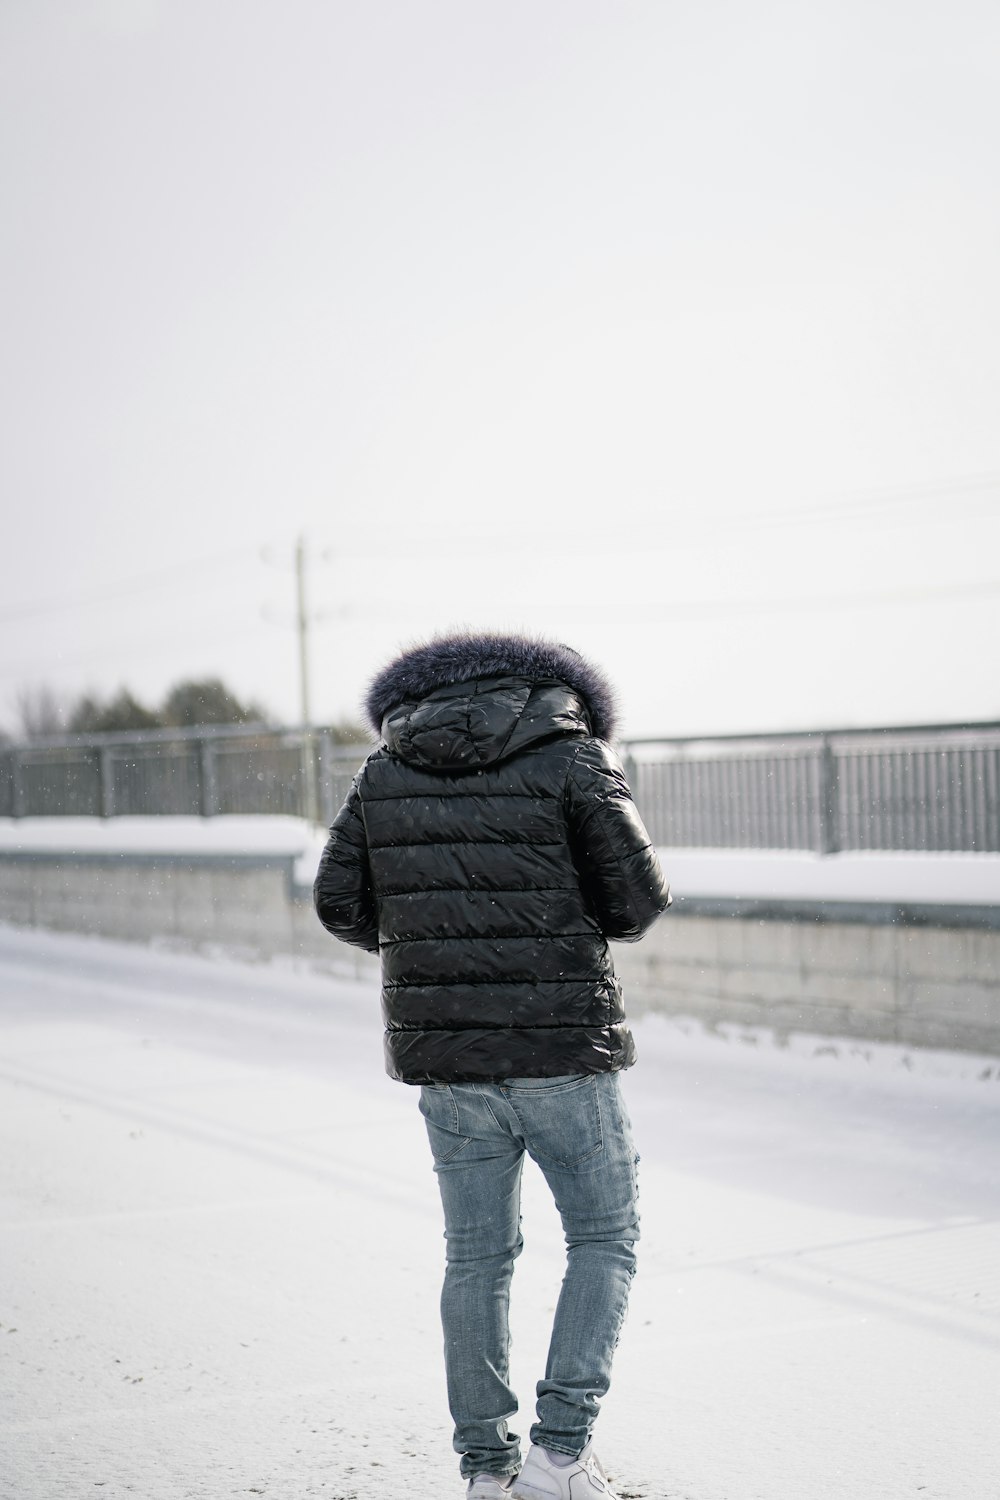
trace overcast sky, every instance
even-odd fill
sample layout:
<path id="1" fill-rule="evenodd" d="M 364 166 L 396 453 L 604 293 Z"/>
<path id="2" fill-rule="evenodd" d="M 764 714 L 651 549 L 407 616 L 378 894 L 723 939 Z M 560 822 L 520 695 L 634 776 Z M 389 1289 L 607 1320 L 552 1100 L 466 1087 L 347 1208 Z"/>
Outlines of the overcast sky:
<path id="1" fill-rule="evenodd" d="M 649 734 L 1000 717 L 1000 9 L 993 0 L 831 0 L 815 4 L 705 0 L 372 0 L 2 0 L 0 17 L 3 548 L 0 552 L 0 722 L 13 723 L 17 690 L 44 682 L 66 695 L 127 685 L 150 702 L 181 676 L 219 675 L 287 720 L 299 715 L 291 560 L 296 534 L 309 538 L 314 715 L 353 715 L 366 679 L 398 645 L 456 625 L 523 629 L 564 639 L 602 662 L 619 685 L 626 730 Z"/>

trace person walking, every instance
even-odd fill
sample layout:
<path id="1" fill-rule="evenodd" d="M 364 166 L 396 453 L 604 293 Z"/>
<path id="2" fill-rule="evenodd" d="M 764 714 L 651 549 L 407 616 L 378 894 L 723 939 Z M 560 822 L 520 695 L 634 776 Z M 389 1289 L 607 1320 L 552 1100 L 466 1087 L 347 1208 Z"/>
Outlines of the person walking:
<path id="1" fill-rule="evenodd" d="M 441 1304 L 448 1397 L 468 1500 L 616 1500 L 593 1450 L 592 1433 L 626 1310 L 639 1234 L 635 1150 L 619 1077 L 636 1057 L 607 940 L 636 942 L 671 902 L 669 890 L 614 749 L 615 707 L 610 685 L 597 667 L 563 644 L 519 635 L 462 633 L 438 638 L 398 655 L 371 682 L 365 707 L 380 744 L 361 768 L 330 830 L 315 882 L 316 914 L 331 935 L 381 956 L 386 1069 L 393 1078 L 418 1087 L 443 1206 L 447 1257 Z M 561 1218 L 568 1255 L 526 1459 L 509 1424 L 518 1407 L 509 1379 L 509 1294 L 514 1262 L 521 1251 L 520 1186 L 525 1154 L 541 1167 Z"/>

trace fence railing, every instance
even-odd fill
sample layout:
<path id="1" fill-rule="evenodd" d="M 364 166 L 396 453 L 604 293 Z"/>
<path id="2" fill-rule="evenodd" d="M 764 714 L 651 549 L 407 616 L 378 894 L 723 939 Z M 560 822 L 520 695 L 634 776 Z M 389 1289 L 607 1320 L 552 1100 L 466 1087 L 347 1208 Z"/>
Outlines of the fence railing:
<path id="1" fill-rule="evenodd" d="M 654 841 L 661 846 L 809 850 L 823 853 L 854 851 L 1000 852 L 1000 724 L 960 726 L 935 726 L 691 740 L 630 741 L 625 751 L 634 794 Z"/>
<path id="2" fill-rule="evenodd" d="M 370 746 L 338 744 L 327 729 L 284 729 L 226 725 L 51 739 L 0 750 L 0 817 L 71 816 L 274 814 L 309 817 L 324 824 L 331 821 Z"/>
<path id="3" fill-rule="evenodd" d="M 1000 852 L 1000 724 L 931 726 L 792 734 L 628 741 L 622 746 L 637 802 L 655 842 L 661 846 L 806 850 L 892 850 Z M 331 821 L 368 746 L 338 744 L 328 729 L 215 726 L 46 740 L 0 749 L 0 817 L 65 816 L 284 814 Z"/>

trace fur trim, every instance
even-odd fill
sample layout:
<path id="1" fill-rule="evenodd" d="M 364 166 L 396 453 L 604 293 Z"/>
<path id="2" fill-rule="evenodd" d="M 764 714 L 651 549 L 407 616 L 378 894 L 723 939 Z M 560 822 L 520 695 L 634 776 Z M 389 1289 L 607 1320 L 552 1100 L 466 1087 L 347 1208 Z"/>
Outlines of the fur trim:
<path id="1" fill-rule="evenodd" d="M 404 701 L 419 700 L 438 688 L 484 677 L 513 675 L 535 681 L 555 679 L 567 684 L 582 697 L 596 737 L 609 740 L 614 736 L 617 716 L 613 690 L 602 672 L 568 646 L 539 638 L 499 633 L 457 633 L 439 637 L 406 651 L 385 666 L 371 682 L 364 703 L 372 727 L 379 735 L 384 714 Z"/>

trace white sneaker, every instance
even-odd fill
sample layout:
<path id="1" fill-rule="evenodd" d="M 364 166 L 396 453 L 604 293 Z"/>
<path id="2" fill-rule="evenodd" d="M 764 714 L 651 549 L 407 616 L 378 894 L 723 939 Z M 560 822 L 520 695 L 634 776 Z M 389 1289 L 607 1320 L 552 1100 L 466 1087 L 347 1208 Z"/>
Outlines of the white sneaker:
<path id="1" fill-rule="evenodd" d="M 510 1500 L 511 1494 L 512 1475 L 502 1479 L 497 1476 L 488 1474 L 480 1474 L 473 1477 L 468 1486 L 467 1493 L 467 1500 Z"/>
<path id="2" fill-rule="evenodd" d="M 532 1444 L 522 1468 L 509 1493 L 510 1500 L 618 1500 L 595 1454 L 591 1441 L 576 1460 L 564 1465 L 555 1464 L 548 1450 Z"/>

